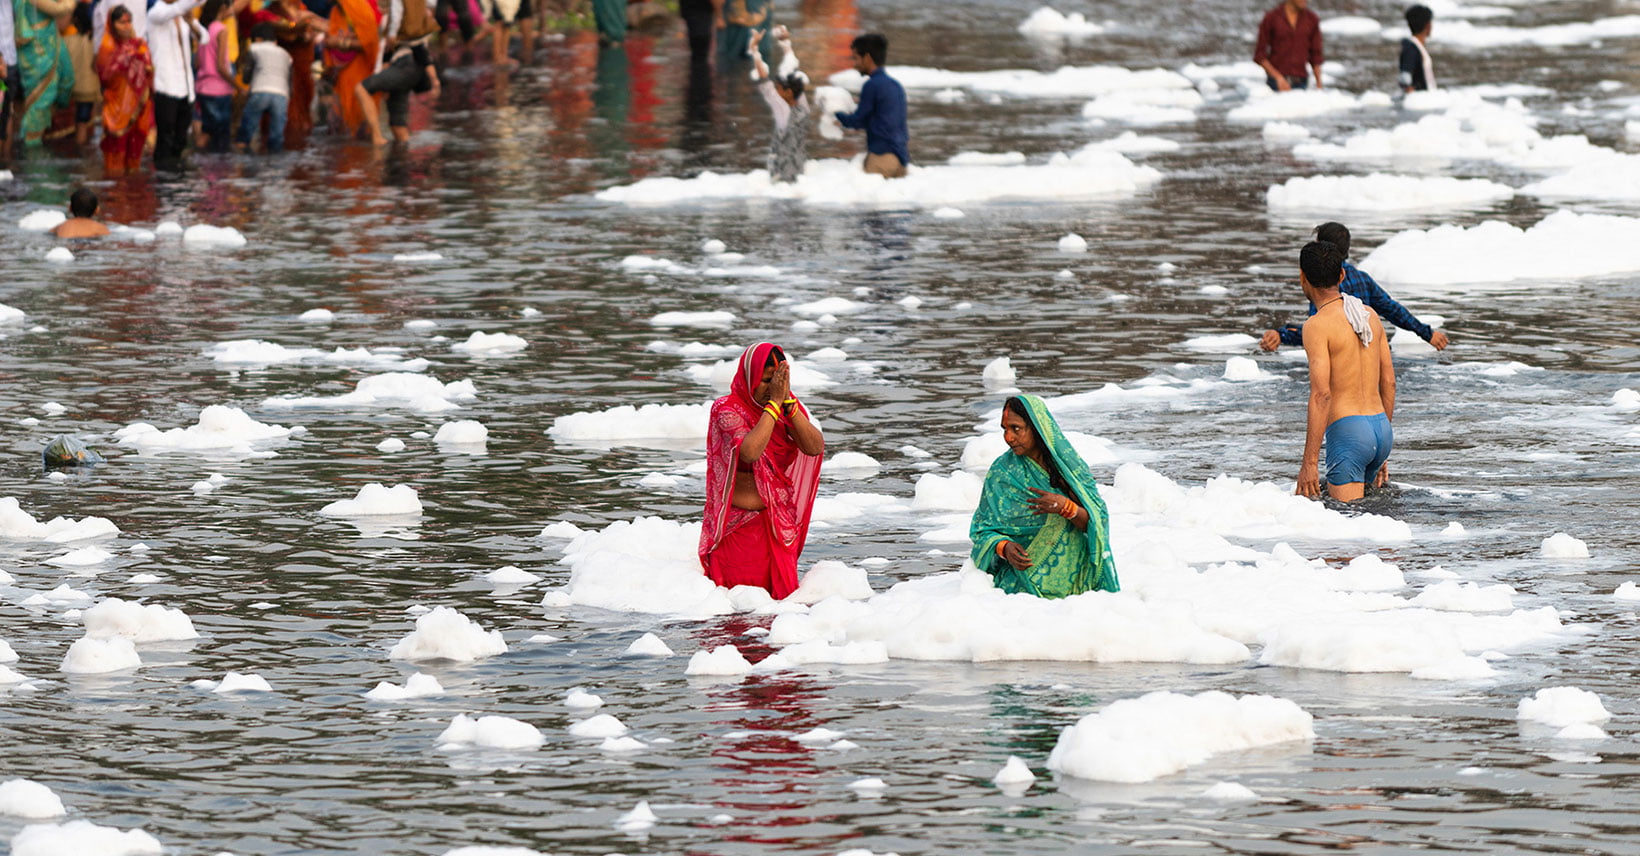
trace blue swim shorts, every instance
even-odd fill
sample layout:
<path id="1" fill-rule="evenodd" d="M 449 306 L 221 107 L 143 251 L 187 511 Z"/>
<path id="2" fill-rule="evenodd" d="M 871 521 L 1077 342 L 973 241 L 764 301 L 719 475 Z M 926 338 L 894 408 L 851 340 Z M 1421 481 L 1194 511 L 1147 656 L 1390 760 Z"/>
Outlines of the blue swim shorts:
<path id="1" fill-rule="evenodd" d="M 1393 445 L 1393 433 L 1390 421 L 1384 413 L 1372 415 L 1354 415 L 1341 418 L 1330 424 L 1325 431 L 1326 463 L 1325 477 L 1328 484 L 1336 486 L 1354 483 L 1370 483 L 1389 456 Z"/>

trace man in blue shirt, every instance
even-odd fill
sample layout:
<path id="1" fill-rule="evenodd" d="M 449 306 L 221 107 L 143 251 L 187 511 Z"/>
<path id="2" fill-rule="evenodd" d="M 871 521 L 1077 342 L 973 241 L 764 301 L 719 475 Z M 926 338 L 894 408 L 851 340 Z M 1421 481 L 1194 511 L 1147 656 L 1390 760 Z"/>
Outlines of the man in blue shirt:
<path id="1" fill-rule="evenodd" d="M 854 39 L 851 45 L 855 70 L 866 76 L 857 108 L 853 113 L 836 112 L 836 118 L 842 126 L 852 129 L 862 129 L 866 131 L 867 154 L 864 164 L 864 171 L 890 178 L 904 177 L 909 163 L 906 96 L 902 85 L 883 70 L 888 45 L 885 37 L 879 34 L 865 34 Z"/>
<path id="2" fill-rule="evenodd" d="M 1355 296 L 1372 309 L 1385 321 L 1407 330 L 1428 342 L 1438 350 L 1444 350 L 1450 342 L 1445 334 L 1419 321 L 1415 316 L 1387 294 L 1370 276 L 1345 260 L 1343 279 L 1339 286 L 1341 293 Z M 1267 330 L 1259 343 L 1264 351 L 1275 351 L 1281 345 L 1303 345 L 1302 324 L 1287 324 L 1279 330 Z M 1328 222 L 1313 230 L 1318 240 L 1333 244 L 1347 257 L 1351 238 L 1347 227 L 1337 222 Z M 1313 316 L 1317 307 L 1312 303 L 1308 313 Z"/>

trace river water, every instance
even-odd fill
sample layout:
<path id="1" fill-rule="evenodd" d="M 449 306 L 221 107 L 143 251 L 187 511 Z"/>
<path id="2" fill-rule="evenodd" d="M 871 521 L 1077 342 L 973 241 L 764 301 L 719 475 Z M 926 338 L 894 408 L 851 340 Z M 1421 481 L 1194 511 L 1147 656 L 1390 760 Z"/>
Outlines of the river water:
<path id="1" fill-rule="evenodd" d="M 864 482 L 827 478 L 822 494 L 859 489 L 909 500 L 920 475 L 950 470 L 999 396 L 979 376 L 992 358 L 1009 356 L 1023 390 L 1056 396 L 1123 384 L 1219 379 L 1229 356 L 1256 357 L 1268 380 L 1078 409 L 1062 418 L 1184 486 L 1223 474 L 1290 487 L 1303 441 L 1303 359 L 1184 347 L 1195 336 L 1257 332 L 1303 310 L 1294 261 L 1312 220 L 1271 215 L 1263 191 L 1295 175 L 1367 171 L 1300 161 L 1212 103 L 1192 122 L 1140 130 L 1183 146 L 1136 159 L 1163 172 L 1156 186 L 1122 198 L 961 204 L 966 218 L 936 219 L 920 206 L 818 206 L 786 201 L 623 207 L 590 194 L 643 178 L 761 167 L 766 110 L 740 77 L 692 82 L 680 27 L 601 52 L 585 34 L 554 42 L 509 76 L 468 64 L 452 69 L 437 113 L 418 106 L 407 152 L 325 142 L 279 158 L 199 157 L 186 177 L 101 181 L 99 165 L 61 154 L 22 161 L 0 221 L 11 224 L 89 179 L 111 220 L 151 229 L 162 219 L 239 228 L 247 247 L 198 251 L 168 239 L 80 248 L 69 266 L 41 262 L 50 242 L 7 224 L 0 233 L 8 271 L 0 300 L 29 314 L 0 340 L 7 493 L 36 517 L 101 515 L 123 532 L 95 542 L 114 556 L 85 569 L 46 564 L 74 545 L 0 541 L 13 584 L 0 587 L 0 631 L 32 683 L 0 689 L 1 775 L 47 783 L 80 819 L 150 832 L 176 854 L 439 854 L 466 844 L 514 845 L 549 853 L 1157 853 L 1318 851 L 1637 852 L 1635 613 L 1611 594 L 1640 564 L 1634 415 L 1610 407 L 1613 392 L 1640 384 L 1630 312 L 1640 281 L 1635 274 L 1402 294 L 1414 311 L 1445 317 L 1452 348 L 1401 359 L 1392 488 L 1367 499 L 1366 510 L 1407 522 L 1415 538 L 1391 545 L 1281 538 L 1335 565 L 1374 552 L 1415 578 L 1437 565 L 1465 580 L 1513 586 L 1516 608 L 1554 607 L 1573 633 L 1500 659 L 1491 678 L 1448 681 L 1284 666 L 904 660 L 719 679 L 685 678 L 682 660 L 621 657 L 640 632 L 653 631 L 681 654 L 729 643 L 759 659 L 768 615 L 692 619 L 539 603 L 570 574 L 542 526 L 565 519 L 589 530 L 644 514 L 682 521 L 699 514 L 698 443 L 557 443 L 545 433 L 558 416 L 631 404 L 696 404 L 714 394 L 647 342 L 784 343 L 796 353 L 841 346 L 851 366 L 805 397 L 826 425 L 829 450 L 871 454 L 882 470 Z M 810 73 L 843 67 L 853 32 L 888 32 L 893 63 L 968 71 L 1104 64 L 1141 68 L 1245 62 L 1257 12 L 1225 2 L 1081 8 L 1114 29 L 1080 41 L 1027 41 L 1014 29 L 1035 7 L 1010 0 L 907 5 L 821 0 L 785 12 Z M 1315 741 L 1219 755 L 1172 776 L 1133 786 L 1052 777 L 1044 765 L 1060 729 L 1120 698 L 1215 689 L 1289 698 L 1315 717 Z M 1634 38 L 1440 52 L 1441 17 L 1433 41 L 1443 81 L 1535 85 L 1540 128 L 1631 151 L 1607 104 L 1640 91 Z M 912 93 L 913 153 L 924 164 L 972 150 L 1046 157 L 1125 130 L 1080 119 L 1081 98 L 939 99 Z M 343 394 L 374 369 L 309 363 L 229 368 L 202 354 L 215 343 L 242 338 L 313 347 L 401 348 L 441 381 L 471 379 L 479 395 L 448 416 L 397 408 L 280 410 L 265 398 Z M 142 668 L 84 677 L 56 671 L 81 628 L 70 603 L 22 604 L 55 586 L 181 608 L 202 638 L 141 646 Z M 919 540 L 934 524 L 900 512 L 817 527 L 803 561 L 889 559 L 870 568 L 873 589 L 956 569 L 968 546 Z M 418 663 L 448 694 L 386 706 L 362 692 L 413 671 L 384 652 L 412 628 L 412 607 L 443 604 L 505 634 L 510 652 L 471 663 Z M 268 458 L 216 453 L 138 455 L 109 436 L 131 422 L 185 427 L 209 404 L 234 404 L 263 422 L 307 427 Z M 1515 702 L 1542 687 L 1592 689 L 1613 715 L 1605 741 L 1557 741 L 1516 721 Z M 1560 206 L 1525 196 L 1468 210 L 1408 211 L 1355 223 L 1357 259 L 1400 230 L 1499 219 L 1526 227 Z M 508 715 L 547 735 L 536 751 L 437 752 L 434 739 L 457 713 Z M 369 482 L 414 485 L 427 509 L 408 526 L 357 525 L 316 513 Z M 615 755 L 567 734 L 566 690 L 592 688 L 649 748 Z M 1388 91 L 1395 42 L 1377 37 L 1331 38 L 1342 89 Z M 708 238 L 779 274 L 639 276 L 619 266 L 626 255 L 664 256 L 699 272 Z M 85 436 L 110 462 L 63 481 L 44 478 L 37 450 L 57 432 Z M 1532 26 L 1624 15 L 1624 3 L 1571 0 L 1520 8 L 1501 25 Z M 1408 120 L 1393 109 L 1299 120 L 1325 139 Z M 457 417 L 489 428 L 482 455 L 411 437 Z M 794 304 L 839 295 L 864 306 L 816 329 L 792 330 Z M 522 336 L 524 352 L 484 359 L 450 349 L 475 329 Z M 213 694 L 189 685 L 233 671 L 262 675 L 273 693 Z M 727 310 L 737 319 L 718 328 L 656 328 L 658 312 Z M 989 782 L 1011 754 L 1041 777 L 1022 797 Z M 1539 542 L 1558 531 L 1586 540 L 1592 559 L 1540 559 Z M 511 564 L 545 578 L 523 589 L 496 589 L 480 575 Z M 820 725 L 844 732 L 860 749 L 817 748 L 789 738 Z M 1249 786 L 1260 800 L 1222 804 L 1200 794 L 1225 779 Z M 615 821 L 643 799 L 660 819 L 645 831 L 618 831 Z M 1318 11 L 1398 21 L 1398 6 L 1368 2 Z M 1523 184 L 1507 167 L 1469 164 L 1451 174 Z M 812 157 L 852 156 L 858 143 L 815 140 Z M 636 484 L 654 471 L 684 475 L 673 490 Z M 1587 202 L 1579 210 L 1636 215 L 1634 203 Z M 1085 256 L 1055 250 L 1067 231 L 1089 240 Z M 878 798 L 847 787 L 864 776 L 886 781 Z M 189 487 L 212 472 L 229 480 L 208 494 Z M 297 319 L 316 306 L 335 311 L 331 324 Z M 443 260 L 395 263 L 393 255 L 423 250 Z M 384 437 L 405 438 L 405 452 L 377 452 Z M 1468 538 L 1432 537 L 1456 520 Z"/>

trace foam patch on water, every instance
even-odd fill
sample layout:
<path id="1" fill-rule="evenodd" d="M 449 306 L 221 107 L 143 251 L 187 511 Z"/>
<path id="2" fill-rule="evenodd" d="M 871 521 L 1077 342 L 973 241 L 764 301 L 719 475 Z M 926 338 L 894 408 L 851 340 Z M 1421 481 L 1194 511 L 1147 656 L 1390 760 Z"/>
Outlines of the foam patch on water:
<path id="1" fill-rule="evenodd" d="M 1570 198 L 1621 201 L 1640 201 L 1640 155 L 1615 155 L 1607 157 L 1594 156 L 1581 162 L 1565 172 L 1527 185 L 1520 190 L 1523 194 L 1552 199 Z"/>
<path id="2" fill-rule="evenodd" d="M 1441 23 L 1437 38 L 1442 49 L 1487 49 L 1508 46 L 1528 45 L 1543 47 L 1557 47 L 1588 43 L 1611 38 L 1629 38 L 1640 36 L 1640 15 L 1627 15 L 1580 22 L 1532 27 L 1512 27 L 1474 24 L 1467 21 L 1445 21 Z M 1385 32 L 1393 32 L 1396 39 L 1405 33 L 1392 27 Z"/>
<path id="3" fill-rule="evenodd" d="M 711 310 L 709 311 L 677 311 L 660 313 L 649 320 L 652 325 L 664 327 L 683 326 L 718 327 L 728 326 L 737 318 L 733 312 L 722 310 Z"/>
<path id="4" fill-rule="evenodd" d="M 200 637 L 189 617 L 179 609 L 165 607 L 157 604 L 142 604 L 117 598 L 108 598 L 85 610 L 80 616 L 89 637 L 122 637 L 138 643 L 188 640 Z"/>
<path id="5" fill-rule="evenodd" d="M 137 668 L 143 663 L 132 641 L 122 636 L 116 636 L 101 638 L 86 636 L 75 641 L 68 649 L 59 667 L 60 671 L 69 674 L 98 674 Z"/>
<path id="6" fill-rule="evenodd" d="M 595 195 L 599 200 L 630 205 L 698 205 L 703 202 L 751 199 L 791 199 L 819 206 L 894 208 L 899 207 L 934 208 L 959 204 L 1011 200 L 1065 200 L 1131 196 L 1159 182 L 1162 174 L 1153 168 L 1135 165 L 1120 153 L 1087 147 L 1073 155 L 1057 154 L 1044 163 L 1010 166 L 910 166 L 907 177 L 891 180 L 863 172 L 857 161 L 810 160 L 796 183 L 773 182 L 765 169 L 725 175 L 708 171 L 689 179 L 658 177 L 607 189 Z"/>
<path id="7" fill-rule="evenodd" d="M 1108 150 L 1127 155 L 1139 155 L 1171 152 L 1179 150 L 1182 146 L 1179 142 L 1167 138 L 1152 136 L 1142 136 L 1132 130 L 1124 132 L 1116 137 L 1089 144 L 1088 148 Z"/>
<path id="8" fill-rule="evenodd" d="M 1302 743 L 1315 739 L 1312 716 L 1289 700 L 1263 695 L 1234 696 L 1216 691 L 1192 695 L 1158 692 L 1116 702 L 1064 729 L 1047 761 L 1049 770 L 1082 779 L 1130 783 L 1151 781 L 1202 762 L 1217 754 L 1286 743 Z"/>
<path id="9" fill-rule="evenodd" d="M 292 396 L 268 398 L 261 403 L 263 407 L 271 409 L 356 408 L 401 408 L 423 413 L 435 413 L 458 409 L 464 403 L 476 400 L 478 392 L 470 379 L 443 383 L 429 376 L 405 372 L 390 372 L 365 377 L 356 384 L 354 391 L 335 396 L 304 397 Z"/>
<path id="10" fill-rule="evenodd" d="M 1332 16 L 1322 20 L 1320 27 L 1323 34 L 1330 36 L 1376 36 L 1384 29 L 1377 20 L 1369 17 L 1341 15 Z"/>
<path id="11" fill-rule="evenodd" d="M 1516 194 L 1513 188 L 1495 182 L 1479 179 L 1460 179 L 1442 176 L 1413 176 L 1376 173 L 1368 175 L 1295 177 L 1280 185 L 1271 185 L 1266 194 L 1266 203 L 1271 210 L 1298 211 L 1338 211 L 1370 213 L 1441 208 L 1476 207 L 1510 199 Z"/>
<path id="12" fill-rule="evenodd" d="M 1538 690 L 1533 696 L 1521 699 L 1517 707 L 1517 719 L 1521 721 L 1531 721 L 1557 728 L 1562 728 L 1579 724 L 1592 724 L 1607 721 L 1611 716 L 1596 693 L 1573 687 L 1552 687 Z"/>
<path id="13" fill-rule="evenodd" d="M 112 827 L 100 826 L 83 819 L 78 819 L 59 824 L 38 824 L 25 826 L 11 840 L 11 856 L 144 856 L 163 856 L 165 849 L 155 837 L 140 829 L 123 830 Z"/>
<path id="14" fill-rule="evenodd" d="M 195 224 L 183 230 L 182 239 L 184 246 L 192 248 L 215 248 L 232 249 L 246 246 L 248 240 L 234 227 L 220 227 L 207 224 Z"/>
<path id="15" fill-rule="evenodd" d="M 389 682 L 381 682 L 374 688 L 364 695 L 373 701 L 385 702 L 400 701 L 445 695 L 445 690 L 434 676 L 419 671 L 408 677 L 402 686 Z"/>
<path id="16" fill-rule="evenodd" d="M 436 739 L 438 750 L 445 751 L 473 749 L 520 750 L 537 748 L 545 742 L 545 738 L 537 727 L 528 723 L 504 716 L 488 715 L 474 718 L 464 714 L 457 714 L 451 721 L 449 725 Z"/>
<path id="17" fill-rule="evenodd" d="M 423 371 L 430 363 L 422 358 L 405 359 L 400 348 L 381 348 L 373 351 L 366 347 L 352 348 L 339 347 L 328 352 L 316 348 L 290 347 L 262 340 L 249 339 L 224 341 L 210 346 L 203 353 L 219 365 L 236 368 L 270 366 L 305 362 L 415 372 Z"/>
<path id="18" fill-rule="evenodd" d="M 667 445 L 703 443 L 709 426 L 711 402 L 686 405 L 650 404 L 639 406 L 623 405 L 601 411 L 576 412 L 555 418 L 546 433 L 556 440 L 601 445 L 647 445 L 655 440 Z"/>
<path id="19" fill-rule="evenodd" d="M 319 513 L 326 516 L 341 517 L 409 516 L 422 514 L 423 506 L 415 489 L 408 485 L 399 485 L 388 487 L 380 483 L 369 483 L 360 488 L 354 498 L 331 502 L 320 509 Z"/>
<path id="20" fill-rule="evenodd" d="M 528 346 L 526 340 L 516 335 L 505 333 L 488 333 L 481 331 L 475 331 L 465 340 L 452 345 L 451 350 L 477 357 L 489 357 L 511 355 L 525 350 Z"/>
<path id="21" fill-rule="evenodd" d="M 1443 291 L 1460 284 L 1467 293 L 1475 288 L 1531 280 L 1546 286 L 1562 285 L 1571 280 L 1640 270 L 1640 255 L 1628 249 L 1640 244 L 1640 218 L 1574 212 L 1560 209 L 1525 230 L 1502 221 L 1487 221 L 1469 228 L 1447 225 L 1427 230 L 1407 230 L 1393 236 L 1362 260 L 1360 267 L 1382 283 L 1422 286 L 1424 291 Z"/>
<path id="22" fill-rule="evenodd" d="M 488 429 L 479 422 L 471 420 L 461 420 L 442 424 L 433 437 L 434 442 L 440 446 L 471 450 L 482 451 L 486 445 L 489 435 Z"/>
<path id="23" fill-rule="evenodd" d="M 263 677 L 253 674 L 246 674 L 229 671 L 220 681 L 202 680 L 194 681 L 192 686 L 207 691 L 221 694 L 236 693 L 259 692 L 272 693 L 272 687 Z"/>
<path id="24" fill-rule="evenodd" d="M 508 650 L 500 631 L 487 631 L 479 624 L 451 607 L 440 606 L 417 618 L 416 629 L 393 646 L 387 655 L 391 659 L 416 660 L 447 660 L 457 662 L 468 662 L 504 653 Z"/>
<path id="25" fill-rule="evenodd" d="M 1542 541 L 1539 552 L 1543 558 L 1562 559 L 1588 559 L 1590 555 L 1587 545 L 1583 540 L 1562 532 L 1557 532 Z"/>
<path id="26" fill-rule="evenodd" d="M 911 93 L 928 90 L 961 89 L 976 93 L 1013 98 L 1044 98 L 1055 99 L 1088 98 L 1110 93 L 1162 89 L 1195 89 L 1192 81 L 1181 73 L 1161 68 L 1137 70 L 1111 65 L 1083 66 L 1064 66 L 1050 72 L 1015 69 L 967 72 L 914 66 L 893 65 L 892 75 Z M 856 71 L 848 70 L 831 75 L 830 83 L 856 93 L 861 89 L 865 78 Z"/>
<path id="27" fill-rule="evenodd" d="M 77 520 L 65 517 L 57 517 L 42 523 L 21 508 L 18 500 L 13 497 L 0 497 L 0 538 L 15 541 L 42 541 L 50 543 L 63 543 L 93 538 L 105 537 L 119 534 L 120 530 L 115 524 L 105 518 L 88 516 Z"/>
<path id="28" fill-rule="evenodd" d="M 133 448 L 143 455 L 174 453 L 203 453 L 238 458 L 266 455 L 265 446 L 306 432 L 301 426 L 288 427 L 259 422 L 238 408 L 224 405 L 210 405 L 201 410 L 196 424 L 162 431 L 150 423 L 136 422 L 119 429 L 112 435 L 118 445 Z"/>
<path id="29" fill-rule="evenodd" d="M 0 783 L 0 815 L 36 820 L 49 819 L 66 815 L 66 810 L 59 796 L 45 785 L 24 778 L 14 778 Z"/>
<path id="30" fill-rule="evenodd" d="M 1358 96 L 1337 89 L 1299 90 L 1276 93 L 1261 86 L 1250 89 L 1247 102 L 1230 110 L 1227 114 L 1229 121 L 1248 122 L 1264 122 L 1321 116 L 1370 108 L 1386 108 L 1392 105 L 1390 97 L 1380 92 L 1368 92 Z"/>
<path id="31" fill-rule="evenodd" d="M 603 739 L 622 736 L 628 732 L 629 728 L 616 717 L 609 714 L 598 714 L 570 725 L 568 731 L 573 736 L 586 738 Z"/>
<path id="32" fill-rule="evenodd" d="M 1108 26 L 1086 20 L 1084 13 L 1074 12 L 1066 15 L 1053 8 L 1044 6 L 1037 9 L 1028 16 L 1017 28 L 1018 32 L 1030 38 L 1075 38 L 1097 35 L 1105 32 Z"/>
<path id="33" fill-rule="evenodd" d="M 67 220 L 67 214 L 61 209 L 36 209 L 23 216 L 18 223 L 19 229 L 29 232 L 48 232 Z"/>

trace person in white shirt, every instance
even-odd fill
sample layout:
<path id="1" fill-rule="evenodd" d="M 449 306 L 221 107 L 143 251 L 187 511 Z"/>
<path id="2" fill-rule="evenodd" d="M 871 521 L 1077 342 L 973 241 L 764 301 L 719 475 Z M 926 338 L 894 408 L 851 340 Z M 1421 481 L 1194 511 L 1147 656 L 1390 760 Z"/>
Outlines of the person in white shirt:
<path id="1" fill-rule="evenodd" d="M 291 55 L 276 43 L 276 31 L 270 23 L 264 21 L 253 28 L 249 50 L 253 65 L 249 95 L 243 109 L 237 140 L 242 150 L 249 151 L 265 113 L 269 116 L 266 152 L 272 154 L 282 151 L 288 114 L 292 67 Z"/>
<path id="2" fill-rule="evenodd" d="M 202 0 L 159 0 L 147 13 L 148 43 L 154 66 L 154 105 L 156 136 L 154 159 L 156 169 L 174 171 L 182 168 L 182 155 L 188 141 L 193 112 L 195 78 L 192 57 L 191 32 L 200 26 L 188 14 Z M 201 38 L 209 38 L 201 29 Z"/>

